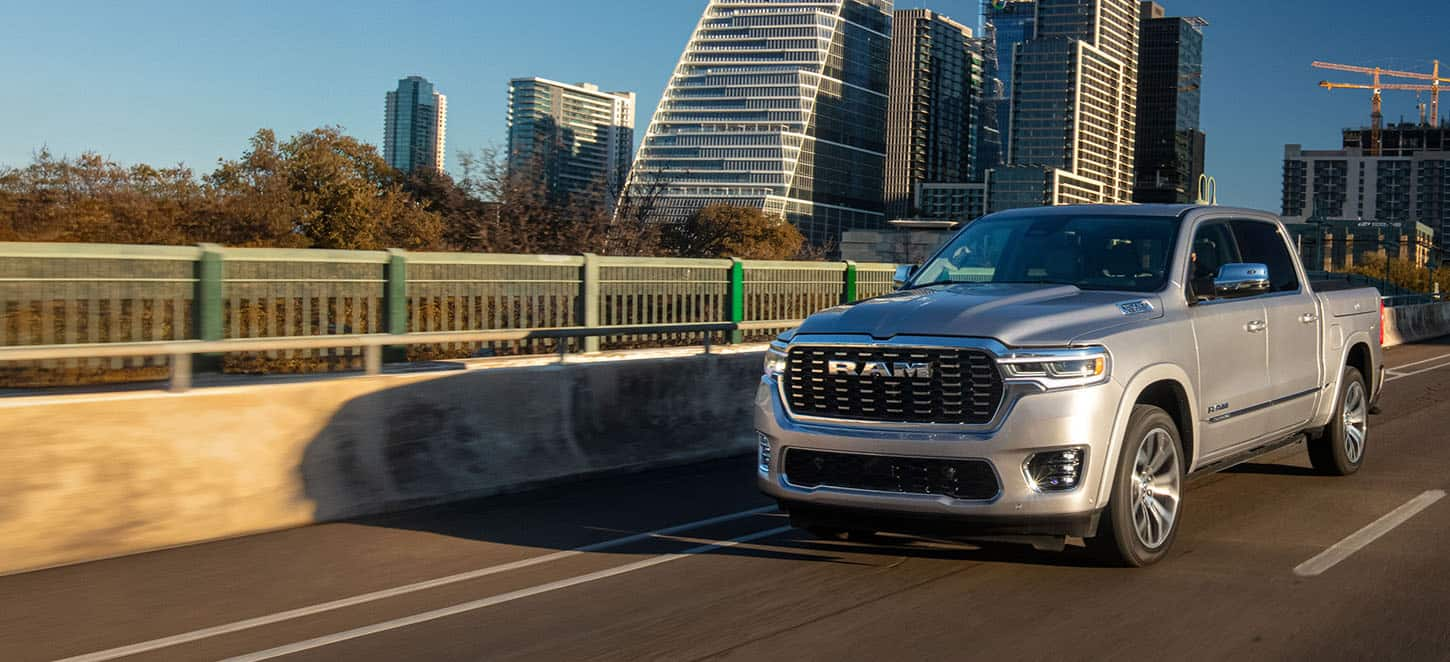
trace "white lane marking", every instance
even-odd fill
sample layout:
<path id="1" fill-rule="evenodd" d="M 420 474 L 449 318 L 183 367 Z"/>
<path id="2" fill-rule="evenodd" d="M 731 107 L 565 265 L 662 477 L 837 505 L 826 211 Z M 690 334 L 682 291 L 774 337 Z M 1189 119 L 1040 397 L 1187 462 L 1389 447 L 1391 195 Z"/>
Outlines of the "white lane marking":
<path id="1" fill-rule="evenodd" d="M 686 523 L 657 530 L 633 535 L 439 578 L 340 599 L 157 639 L 67 658 L 57 662 L 94 662 L 134 655 L 217 636 L 335 610 L 546 563 L 591 552 L 595 552 L 708 526 L 775 512 L 776 506 L 769 506 Z"/>
<path id="2" fill-rule="evenodd" d="M 1390 371 L 1399 371 L 1406 368 L 1426 363 L 1448 359 L 1450 359 L 1450 353 L 1442 355 L 1391 367 L 1386 367 Z"/>
<path id="3" fill-rule="evenodd" d="M 608 569 L 484 598 L 451 606 L 298 642 L 228 659 L 228 662 L 256 662 L 301 652 L 396 629 L 415 625 L 513 601 L 604 579 L 667 563 L 714 550 L 738 545 L 790 531 L 792 527 L 783 526 L 719 542 L 699 546 L 676 553 L 666 554 Z"/>
<path id="4" fill-rule="evenodd" d="M 1352 555 L 1446 496 L 1446 492 L 1442 490 L 1432 490 L 1423 493 L 1377 520 L 1333 545 L 1321 553 L 1294 568 L 1294 574 L 1307 577 L 1319 575 Z"/>
<path id="5" fill-rule="evenodd" d="M 1450 367 L 1450 363 L 1444 364 L 1421 369 L 1409 372 L 1400 372 L 1393 370 L 1387 371 L 1386 383 L 1400 379 L 1445 368 Z"/>

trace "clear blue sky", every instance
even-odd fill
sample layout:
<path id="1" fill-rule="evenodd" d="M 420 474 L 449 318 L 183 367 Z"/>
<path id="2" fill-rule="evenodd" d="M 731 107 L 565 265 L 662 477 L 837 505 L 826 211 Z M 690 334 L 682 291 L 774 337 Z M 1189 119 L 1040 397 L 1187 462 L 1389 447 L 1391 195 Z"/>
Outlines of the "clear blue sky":
<path id="1" fill-rule="evenodd" d="M 374 144 L 380 140 L 385 92 L 403 75 L 425 74 L 449 97 L 448 164 L 456 164 L 455 152 L 500 144 L 504 136 L 507 80 L 532 74 L 571 82 L 588 81 L 641 94 L 638 130 L 642 132 L 706 0 L 463 0 L 402 2 L 290 0 L 241 3 L 149 0 L 25 2 L 11 0 L 0 27 L 0 164 L 23 165 L 42 144 L 63 155 L 95 150 L 125 163 L 184 164 L 208 172 L 219 157 L 236 157 L 257 128 L 271 127 L 283 135 L 333 123 Z M 1337 148 L 1339 127 L 1368 122 L 1368 97 L 1356 92 L 1327 93 L 1314 85 L 1323 78 L 1352 79 L 1308 67 L 1314 58 L 1427 70 L 1432 57 L 1450 58 L 1450 4 L 1436 1 L 1382 2 L 1335 0 L 1171 0 L 1163 3 L 1171 14 L 1207 17 L 1203 120 L 1208 136 L 1208 168 L 1220 183 L 1220 202 L 1278 209 L 1282 145 Z M 898 7 L 927 6 L 975 25 L 977 0 L 901 0 Z M 1413 94 L 1387 94 L 1386 115 L 1392 120 L 1416 115 Z"/>

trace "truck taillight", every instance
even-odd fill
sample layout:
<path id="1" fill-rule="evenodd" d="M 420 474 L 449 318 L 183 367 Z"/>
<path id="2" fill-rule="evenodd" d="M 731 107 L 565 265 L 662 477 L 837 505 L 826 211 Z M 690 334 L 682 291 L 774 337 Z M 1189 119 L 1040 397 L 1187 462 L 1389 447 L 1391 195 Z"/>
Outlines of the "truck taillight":
<path id="1" fill-rule="evenodd" d="M 1379 302 L 1379 340 L 1382 347 L 1385 345 L 1386 321 L 1384 300 L 1381 298 Z"/>

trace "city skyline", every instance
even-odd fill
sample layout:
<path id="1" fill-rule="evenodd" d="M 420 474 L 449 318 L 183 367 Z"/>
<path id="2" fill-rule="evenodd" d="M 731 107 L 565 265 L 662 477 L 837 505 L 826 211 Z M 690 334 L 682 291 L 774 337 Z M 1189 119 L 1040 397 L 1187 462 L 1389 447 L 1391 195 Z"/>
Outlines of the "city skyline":
<path id="1" fill-rule="evenodd" d="M 48 90 L 1 108 L 0 165 L 23 166 L 42 145 L 61 155 L 93 150 L 127 163 L 185 164 L 201 172 L 240 149 L 255 130 L 266 126 L 284 135 L 334 124 L 363 140 L 378 144 L 376 90 L 409 73 L 421 73 L 450 93 L 451 166 L 457 153 L 505 143 L 507 80 L 519 76 L 595 81 L 605 88 L 637 91 L 641 108 L 652 111 L 704 2 L 668 3 L 628 0 L 605 7 L 575 2 L 567 29 L 528 25 L 526 7 L 493 3 L 486 6 L 453 5 L 439 10 L 453 17 L 427 45 L 406 56 L 369 47 L 389 31 L 396 8 L 362 1 L 341 14 L 305 7 L 292 11 L 174 5 L 172 23 L 159 27 L 138 19 L 142 14 L 100 3 L 83 12 L 48 6 L 17 7 L 17 20 L 0 27 L 0 55 L 14 67 L 8 78 L 20 88 Z M 1406 32 L 1399 27 L 1407 17 L 1428 25 L 1450 18 L 1450 8 L 1429 5 L 1405 11 L 1366 14 L 1346 22 L 1348 2 L 1321 3 L 1322 12 L 1250 3 L 1187 0 L 1163 3 L 1171 15 L 1207 17 L 1213 26 L 1204 66 L 1214 73 L 1204 87 L 1203 125 L 1211 137 L 1207 170 L 1219 180 L 1221 202 L 1277 209 L 1283 143 L 1317 146 L 1340 129 L 1368 123 L 1368 99 L 1354 93 L 1328 94 L 1313 85 L 1324 76 L 1307 65 L 1315 58 L 1426 70 L 1441 44 L 1430 31 Z M 978 2 L 898 2 L 898 8 L 926 6 L 978 28 Z M 1386 94 L 1386 121 L 1415 116 L 1413 95 Z M 159 103 L 154 93 L 159 85 L 185 91 L 184 100 Z M 54 51 L 53 44 L 87 42 L 87 54 Z M 585 59 L 570 54 L 597 48 L 606 55 Z M 643 39 L 617 40 L 618 30 L 645 34 Z"/>

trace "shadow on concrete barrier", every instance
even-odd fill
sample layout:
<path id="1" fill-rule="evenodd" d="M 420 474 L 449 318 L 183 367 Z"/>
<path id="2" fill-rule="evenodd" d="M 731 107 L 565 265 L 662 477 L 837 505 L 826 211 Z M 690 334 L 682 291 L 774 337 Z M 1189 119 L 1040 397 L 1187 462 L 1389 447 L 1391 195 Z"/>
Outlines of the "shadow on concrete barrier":
<path id="1" fill-rule="evenodd" d="M 747 453 L 753 448 L 750 408 L 760 372 L 760 352 L 744 351 L 727 354 L 633 358 L 530 367 L 495 368 L 200 389 L 184 394 L 140 392 L 0 399 L 0 430 L 4 431 L 6 459 L 0 471 L 0 574 L 40 568 L 517 490 L 550 481 L 651 468 Z"/>
<path id="2" fill-rule="evenodd" d="M 657 467 L 747 453 L 753 448 L 750 406 L 761 369 L 759 353 L 709 357 L 634 360 L 535 368 L 471 371 L 382 390 L 349 400 L 305 448 L 298 477 L 306 499 L 315 506 L 315 520 L 330 520 L 516 490 L 554 480 Z"/>

